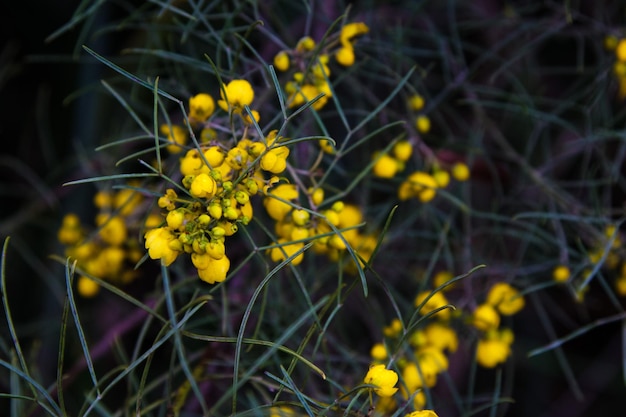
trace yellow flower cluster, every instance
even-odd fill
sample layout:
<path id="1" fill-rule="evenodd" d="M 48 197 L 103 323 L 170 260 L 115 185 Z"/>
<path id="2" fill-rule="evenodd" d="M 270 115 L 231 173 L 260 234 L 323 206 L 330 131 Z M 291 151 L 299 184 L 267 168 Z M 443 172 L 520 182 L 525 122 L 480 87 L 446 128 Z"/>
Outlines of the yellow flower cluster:
<path id="1" fill-rule="evenodd" d="M 418 132 L 422 134 L 425 134 L 429 132 L 431 128 L 431 123 L 430 119 L 427 115 L 420 113 L 424 109 L 425 103 L 425 99 L 420 95 L 416 94 L 409 97 L 408 104 L 409 110 L 413 112 L 417 112 L 417 115 L 415 117 L 414 125 Z"/>
<path id="2" fill-rule="evenodd" d="M 225 280 L 230 267 L 230 261 L 226 254 L 225 239 L 237 232 L 239 225 L 246 225 L 252 220 L 253 212 L 251 197 L 267 190 L 277 179 L 264 180 L 264 175 L 280 174 L 286 169 L 289 149 L 280 143 L 283 139 L 273 130 L 263 139 L 254 140 L 247 138 L 242 139 L 229 149 L 223 144 L 206 144 L 200 149 L 190 149 L 180 160 L 180 171 L 183 176 L 182 184 L 187 194 L 183 198 L 173 189 L 167 189 L 165 194 L 158 199 L 158 206 L 164 210 L 165 225 L 145 233 L 145 246 L 151 259 L 160 259 L 166 265 L 171 265 L 181 253 L 189 254 L 200 278 L 211 284 Z M 234 112 L 240 111 L 243 104 L 247 105 L 252 95 L 243 88 L 237 94 L 232 85 L 241 87 L 241 83 L 233 84 L 235 80 L 226 86 L 228 101 L 224 100 L 217 103 Z"/>
<path id="3" fill-rule="evenodd" d="M 517 313 L 524 307 L 525 301 L 522 295 L 513 287 L 509 284 L 504 282 L 498 282 L 491 287 L 487 295 L 485 302 L 479 305 L 475 310 L 472 317 L 472 324 L 480 331 L 482 335 L 477 344 L 476 355 L 477 362 L 482 366 L 488 368 L 492 368 L 506 361 L 511 352 L 510 347 L 514 339 L 513 332 L 509 329 L 500 329 L 500 316 L 503 315 L 509 316 Z"/>
<path id="4" fill-rule="evenodd" d="M 425 325 L 412 330 L 406 335 L 402 322 L 396 318 L 383 328 L 385 342 L 375 344 L 371 349 L 370 354 L 374 363 L 384 363 L 392 357 L 388 350 L 388 346 L 400 348 L 405 345 L 400 340 L 407 340 L 409 349 L 402 348 L 393 354 L 400 370 L 401 380 L 400 393 L 405 401 L 413 397 L 413 406 L 415 410 L 422 410 L 426 404 L 425 388 L 433 388 L 436 384 L 440 374 L 447 371 L 449 367 L 448 355 L 457 351 L 459 342 L 456 332 L 452 326 L 450 308 L 441 309 L 449 304 L 447 298 L 442 291 L 435 292 L 425 291 L 419 293 L 415 299 L 414 305 L 418 308 L 421 315 L 430 315 L 435 320 Z M 377 406 L 377 411 L 391 413 L 398 407 L 394 400 L 380 401 Z M 445 271 L 438 275 L 437 281 L 447 280 L 451 274 Z M 446 289 L 453 287 L 449 285 Z"/>
<path id="5" fill-rule="evenodd" d="M 277 70 L 285 72 L 291 68 L 295 68 L 292 80 L 286 83 L 285 90 L 288 95 L 288 106 L 292 108 L 301 106 L 317 98 L 312 105 L 313 109 L 318 110 L 324 107 L 332 96 L 332 91 L 328 82 L 331 72 L 329 66 L 329 56 L 334 53 L 335 59 L 340 65 L 347 66 L 353 65 L 355 60 L 354 47 L 355 37 L 366 33 L 370 30 L 363 22 L 345 24 L 339 35 L 340 48 L 334 49 L 332 41 L 328 46 L 316 48 L 317 44 L 312 38 L 307 36 L 300 39 L 295 48 L 278 52 L 275 56 L 273 62 L 274 66 Z"/>
<path id="6" fill-rule="evenodd" d="M 448 293 L 454 294 L 456 283 L 450 283 L 444 287 L 453 277 L 451 272 L 443 270 L 435 274 L 433 281 L 434 286 L 438 291 L 421 291 L 415 298 L 414 305 L 421 316 L 427 316 L 431 321 L 407 331 L 400 319 L 396 318 L 383 328 L 384 341 L 373 345 L 370 351 L 370 356 L 375 364 L 387 363 L 393 359 L 397 364 L 401 378 L 400 393 L 404 400 L 413 399 L 414 410 L 422 410 L 426 405 L 425 389 L 435 387 L 441 373 L 449 371 L 449 356 L 458 350 L 459 343 L 456 327 L 469 325 L 479 330 L 480 336 L 476 350 L 476 359 L 479 365 L 488 368 L 492 368 L 505 361 L 511 353 L 511 345 L 514 339 L 513 333 L 510 329 L 500 328 L 500 316 L 517 314 L 524 306 L 526 302 L 519 292 L 509 284 L 502 282 L 495 283 L 488 292 L 485 301 L 472 312 L 449 309 Z M 377 411 L 390 414 L 398 408 L 394 399 L 381 399 L 377 405 Z"/>
<path id="7" fill-rule="evenodd" d="M 404 170 L 406 162 L 410 159 L 413 151 L 413 145 L 407 140 L 396 142 L 392 149 L 391 155 L 387 154 L 376 153 L 372 156 L 376 162 L 373 167 L 373 173 L 376 177 L 383 178 L 393 178 L 398 173 Z"/>
<path id="8" fill-rule="evenodd" d="M 585 281 L 597 263 L 603 262 L 602 267 L 616 276 L 614 283 L 614 288 L 618 295 L 622 296 L 626 296 L 626 259 L 624 259 L 623 244 L 622 235 L 615 225 L 611 224 L 604 228 L 601 237 L 594 242 L 588 254 L 589 267 L 584 270 L 579 279 Z M 584 294 L 577 294 L 577 296 L 581 301 Z M 584 290 L 589 289 L 586 286 Z"/>
<path id="9" fill-rule="evenodd" d="M 122 189 L 116 192 L 98 192 L 94 198 L 94 204 L 100 210 L 95 218 L 95 230 L 84 226 L 76 214 L 70 213 L 64 216 L 57 236 L 60 243 L 66 246 L 65 255 L 76 261 L 78 268 L 87 274 L 79 276 L 77 287 L 79 294 L 85 297 L 91 297 L 97 294 L 99 290 L 98 284 L 85 275 L 90 275 L 119 284 L 129 283 L 137 274 L 133 267 L 144 254 L 133 236 L 142 227 L 149 227 L 159 221 L 152 216 L 144 223 L 142 216 L 141 204 L 144 199 L 139 193 L 131 189 Z"/>
<path id="10" fill-rule="evenodd" d="M 358 254 L 361 266 L 368 261 L 372 254 L 376 244 L 376 238 L 371 235 L 362 235 L 356 227 L 363 221 L 363 215 L 360 209 L 356 206 L 337 201 L 328 209 L 316 210 L 306 210 L 298 205 L 300 193 L 297 186 L 293 184 L 280 184 L 269 191 L 263 202 L 265 208 L 270 217 L 276 221 L 275 232 L 278 238 L 274 246 L 269 251 L 271 259 L 276 262 L 281 262 L 295 255 L 291 262 L 293 266 L 301 263 L 304 257 L 304 253 L 295 254 L 302 250 L 307 241 L 313 241 L 312 251 L 317 254 L 326 254 L 332 261 L 337 261 L 349 245 Z M 316 207 L 323 203 L 324 193 L 322 189 L 307 189 L 307 193 Z M 335 233 L 335 229 L 342 230 Z"/>

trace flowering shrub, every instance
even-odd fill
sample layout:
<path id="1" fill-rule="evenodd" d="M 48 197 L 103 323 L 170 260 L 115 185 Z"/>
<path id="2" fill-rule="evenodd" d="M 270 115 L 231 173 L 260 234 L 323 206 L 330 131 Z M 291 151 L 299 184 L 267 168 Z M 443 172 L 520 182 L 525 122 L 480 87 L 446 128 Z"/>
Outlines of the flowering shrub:
<path id="1" fill-rule="evenodd" d="M 0 380 L 12 415 L 169 415 L 363 416 L 572 415 L 564 403 L 582 404 L 600 414 L 583 392 L 603 393 L 615 375 L 604 376 L 618 359 L 619 332 L 612 326 L 625 320 L 626 260 L 623 244 L 624 161 L 622 100 L 626 95 L 626 40 L 582 5 L 559 8 L 537 3 L 539 13 L 515 2 L 496 12 L 479 3 L 370 3 L 339 11 L 324 2 L 189 2 L 125 4 L 124 20 L 99 31 L 99 36 L 132 28 L 134 35 L 121 56 L 104 54 L 92 37 L 81 50 L 88 64 L 110 69 L 100 87 L 117 102 L 97 153 L 66 163 L 63 206 L 46 230 L 59 246 L 52 257 L 64 278 L 45 281 L 57 303 L 58 328 L 45 329 L 41 351 L 57 351 L 56 364 L 33 362 L 39 348 L 31 327 L 18 327 L 10 310 L 18 303 L 7 292 L 6 255 L 2 264 L 3 305 L 8 326 L 0 364 L 8 371 Z M 98 5 L 80 12 L 54 36 L 99 16 Z M 601 331 L 606 352 L 575 344 Z M 552 53 L 564 48 L 576 57 L 554 63 Z M 537 392 L 537 381 L 546 379 L 546 392 Z"/>

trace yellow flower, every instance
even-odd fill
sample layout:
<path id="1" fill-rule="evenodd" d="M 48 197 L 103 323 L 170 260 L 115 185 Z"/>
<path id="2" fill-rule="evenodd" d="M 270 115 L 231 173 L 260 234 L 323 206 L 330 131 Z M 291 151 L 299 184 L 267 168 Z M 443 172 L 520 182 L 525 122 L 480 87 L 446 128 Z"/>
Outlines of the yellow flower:
<path id="1" fill-rule="evenodd" d="M 289 69 L 290 63 L 289 57 L 286 51 L 280 51 L 280 52 L 276 54 L 273 60 L 274 67 L 278 70 L 281 71 L 286 71 Z"/>
<path id="2" fill-rule="evenodd" d="M 151 259 L 161 259 L 164 265 L 167 266 L 174 262 L 179 253 L 178 251 L 172 249 L 170 245 L 173 241 L 178 241 L 173 233 L 167 227 L 162 227 L 149 230 L 145 234 L 145 247 L 148 251 L 149 255 Z"/>
<path id="3" fill-rule="evenodd" d="M 436 190 L 438 185 L 436 181 L 432 176 L 425 172 L 417 171 L 408 176 L 406 181 L 401 184 L 398 192 L 400 200 L 405 200 L 409 198 L 415 197 L 424 203 L 428 202 L 434 198 L 436 194 Z"/>
<path id="4" fill-rule="evenodd" d="M 384 327 L 383 330 L 383 334 L 387 337 L 394 338 L 399 336 L 402 331 L 403 327 L 402 322 L 397 318 L 396 318 L 392 320 L 392 321 L 389 325 Z"/>
<path id="5" fill-rule="evenodd" d="M 70 246 L 78 244 L 83 237 L 83 232 L 81 227 L 79 217 L 76 215 L 72 213 L 65 215 L 62 221 L 62 225 L 58 232 L 57 238 L 61 244 Z"/>
<path id="6" fill-rule="evenodd" d="M 374 155 L 375 158 L 378 158 L 375 163 L 373 167 L 373 172 L 375 176 L 382 178 L 392 178 L 398 171 L 399 166 L 397 160 L 387 154 L 379 155 Z"/>
<path id="7" fill-rule="evenodd" d="M 262 170 L 267 171 L 273 174 L 280 174 L 285 170 L 287 166 L 286 159 L 289 155 L 290 151 L 286 146 L 280 146 L 270 150 L 261 157 L 260 166 Z"/>
<path id="8" fill-rule="evenodd" d="M 295 185 L 291 184 L 280 184 L 269 192 L 263 202 L 266 210 L 272 219 L 279 221 L 283 219 L 293 208 L 291 204 L 278 200 L 278 198 L 289 201 L 297 199 L 299 194 Z"/>
<path id="9" fill-rule="evenodd" d="M 626 39 L 620 39 L 616 46 L 615 51 L 616 56 L 619 61 L 626 61 Z"/>
<path id="10" fill-rule="evenodd" d="M 516 313 L 524 307 L 525 303 L 523 296 L 521 296 L 517 290 L 507 283 L 503 282 L 495 283 L 488 293 L 486 302 L 496 308 L 502 315 L 511 315 Z"/>
<path id="11" fill-rule="evenodd" d="M 217 190 L 217 185 L 215 180 L 211 177 L 205 173 L 201 173 L 195 177 L 191 183 L 190 188 L 190 192 L 192 196 L 199 198 L 210 198 L 214 196 Z"/>
<path id="12" fill-rule="evenodd" d="M 86 298 L 90 298 L 95 296 L 99 292 L 100 288 L 99 284 L 85 276 L 79 276 L 77 284 L 77 289 L 80 295 Z"/>
<path id="13" fill-rule="evenodd" d="M 433 284 L 435 288 L 437 288 L 446 283 L 454 278 L 452 272 L 445 270 L 443 270 L 436 273 L 433 279 Z M 457 286 L 457 282 L 449 285 L 444 288 L 443 291 L 449 291 Z"/>
<path id="14" fill-rule="evenodd" d="M 415 123 L 416 127 L 419 132 L 424 134 L 429 132 L 431 127 L 431 123 L 429 118 L 425 115 L 419 115 L 416 119 Z"/>
<path id="15" fill-rule="evenodd" d="M 225 111 L 232 109 L 232 111 L 240 113 L 244 106 L 251 104 L 254 98 L 254 91 L 247 80 L 240 79 L 236 79 L 223 86 L 220 92 L 221 100 L 218 101 L 218 105 Z"/>
<path id="16" fill-rule="evenodd" d="M 311 37 L 308 36 L 301 38 L 298 42 L 296 46 L 296 50 L 301 52 L 304 51 L 309 51 L 313 50 L 316 44 L 314 40 Z"/>
<path id="17" fill-rule="evenodd" d="M 353 47 L 350 45 L 344 46 L 338 49 L 335 54 L 335 58 L 338 63 L 343 66 L 348 67 L 353 65 L 355 61 L 355 55 Z"/>
<path id="18" fill-rule="evenodd" d="M 450 179 L 450 175 L 447 171 L 440 169 L 435 169 L 432 175 L 436 182 L 438 187 L 441 188 L 446 188 L 449 183 Z"/>
<path id="19" fill-rule="evenodd" d="M 470 171 L 468 167 L 465 163 L 461 162 L 458 162 L 453 165 L 452 170 L 452 175 L 457 181 L 461 181 L 462 182 L 468 180 L 470 176 Z"/>
<path id="20" fill-rule="evenodd" d="M 478 329 L 484 331 L 494 330 L 497 329 L 500 323 L 500 317 L 498 313 L 494 307 L 488 304 L 481 304 L 475 309 L 473 316 L 473 325 Z"/>
<path id="21" fill-rule="evenodd" d="M 190 98 L 189 103 L 190 110 L 189 117 L 190 119 L 194 119 L 195 121 L 204 122 L 213 114 L 215 108 L 215 104 L 213 98 L 208 94 L 204 93 L 200 93 Z"/>
<path id="22" fill-rule="evenodd" d="M 230 266 L 230 261 L 228 257 L 224 256 L 220 259 L 216 259 L 210 256 L 208 256 L 201 260 L 205 263 L 198 263 L 205 268 L 198 268 L 198 274 L 201 279 L 209 284 L 213 284 L 217 282 L 221 282 L 225 280 Z"/>
<path id="23" fill-rule="evenodd" d="M 305 245 L 301 242 L 289 244 L 284 244 L 289 241 L 286 239 L 279 239 L 277 242 L 277 246 L 270 249 L 270 256 L 273 262 L 281 262 L 293 256 L 297 252 L 301 250 Z M 299 265 L 302 261 L 304 257 L 304 253 L 302 252 L 290 261 L 290 265 Z"/>
<path id="24" fill-rule="evenodd" d="M 408 101 L 409 108 L 412 110 L 417 111 L 421 110 L 424 108 L 425 102 L 424 98 L 420 95 L 416 94 L 416 95 L 411 96 Z"/>
<path id="25" fill-rule="evenodd" d="M 180 126 L 176 125 L 172 125 L 171 128 L 168 124 L 164 124 L 160 126 L 160 132 L 167 136 L 167 139 L 170 144 L 165 147 L 169 152 L 173 154 L 178 153 L 182 151 L 182 146 L 186 144 L 187 140 L 187 130 Z"/>
<path id="26" fill-rule="evenodd" d="M 100 228 L 98 232 L 103 241 L 112 246 L 118 246 L 124 243 L 127 237 L 127 229 L 124 220 L 118 216 L 110 216 L 107 214 L 100 214 L 96 216 L 96 223 Z"/>
<path id="27" fill-rule="evenodd" d="M 415 411 L 409 414 L 405 415 L 405 417 L 438 417 L 437 413 L 432 410 L 423 410 L 419 411 Z"/>
<path id="28" fill-rule="evenodd" d="M 458 338 L 455 331 L 448 325 L 440 322 L 434 322 L 423 328 L 423 333 L 427 341 L 427 344 L 436 348 L 442 351 L 447 350 L 450 352 L 455 352 L 458 347 Z"/>
<path id="29" fill-rule="evenodd" d="M 413 150 L 413 145 L 408 140 L 404 140 L 396 143 L 394 146 L 392 151 L 395 158 L 400 161 L 405 162 L 411 157 Z"/>
<path id="30" fill-rule="evenodd" d="M 354 23 L 349 23 L 343 26 L 340 35 L 340 42 L 343 46 L 350 45 L 355 37 L 361 35 L 365 34 L 369 32 L 369 27 L 365 23 L 361 22 L 352 22 Z"/>
<path id="31" fill-rule="evenodd" d="M 371 358 L 377 361 L 384 361 L 388 356 L 387 350 L 383 343 L 377 343 L 371 348 L 370 352 Z"/>
<path id="32" fill-rule="evenodd" d="M 391 397 L 399 389 L 394 387 L 398 380 L 398 376 L 396 372 L 392 370 L 387 370 L 383 364 L 378 364 L 370 367 L 364 379 L 365 384 L 373 385 L 376 394 L 382 397 Z"/>
<path id="33" fill-rule="evenodd" d="M 476 357 L 478 364 L 487 368 L 492 368 L 506 361 L 511 352 L 510 346 L 513 340 L 513 335 L 511 331 L 507 329 L 500 332 L 494 331 L 487 334 L 485 338 L 479 340 L 478 344 L 477 344 Z"/>
<path id="34" fill-rule="evenodd" d="M 565 282 L 570 278 L 571 274 L 571 273 L 568 267 L 564 265 L 558 265 L 553 269 L 552 274 L 552 278 L 557 282 Z"/>
<path id="35" fill-rule="evenodd" d="M 419 294 L 416 298 L 414 303 L 415 307 L 419 307 L 428 297 L 428 301 L 420 308 L 420 314 L 425 315 L 443 306 L 448 305 L 448 301 L 443 293 L 441 292 L 432 293 L 432 297 L 430 291 L 424 291 Z M 450 309 L 446 308 L 436 313 L 436 317 L 440 319 L 447 320 L 450 316 Z"/>

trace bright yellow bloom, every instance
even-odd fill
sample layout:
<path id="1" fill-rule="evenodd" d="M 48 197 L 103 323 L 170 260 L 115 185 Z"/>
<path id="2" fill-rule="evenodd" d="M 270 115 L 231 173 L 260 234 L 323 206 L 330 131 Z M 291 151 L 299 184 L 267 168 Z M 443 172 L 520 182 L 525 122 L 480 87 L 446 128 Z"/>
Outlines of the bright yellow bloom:
<path id="1" fill-rule="evenodd" d="M 173 241 L 178 241 L 175 235 L 166 227 L 162 227 L 149 230 L 145 234 L 145 247 L 148 251 L 149 255 L 151 259 L 161 259 L 164 265 L 167 266 L 174 262 L 179 253 L 177 250 L 173 250 L 170 245 Z"/>
<path id="2" fill-rule="evenodd" d="M 355 37 L 361 35 L 365 34 L 369 32 L 369 27 L 365 23 L 361 22 L 352 22 L 354 23 L 349 23 L 343 26 L 340 35 L 340 42 L 343 46 L 350 45 Z"/>
<path id="3" fill-rule="evenodd" d="M 552 274 L 552 278 L 557 282 L 565 282 L 570 278 L 571 274 L 570 270 L 567 266 L 563 265 L 558 265 L 553 269 Z"/>
<path id="4" fill-rule="evenodd" d="M 447 171 L 440 169 L 435 169 L 432 175 L 436 182 L 438 187 L 441 188 L 446 188 L 449 183 L 450 179 L 450 175 Z"/>
<path id="5" fill-rule="evenodd" d="M 420 309 L 420 315 L 426 315 L 439 308 L 445 306 L 449 304 L 447 299 L 444 294 L 440 291 L 441 292 L 432 293 L 432 297 L 430 291 L 424 291 L 419 294 L 416 298 L 414 303 L 415 307 L 420 307 L 421 304 L 430 296 L 428 300 Z M 450 316 L 450 309 L 446 308 L 436 313 L 436 317 L 440 319 L 447 320 Z"/>
<path id="6" fill-rule="evenodd" d="M 68 246 L 72 246 L 78 244 L 83 237 L 83 232 L 81 227 L 79 217 L 76 215 L 71 213 L 65 215 L 62 221 L 62 225 L 58 232 L 57 238 L 61 244 Z"/>
<path id="7" fill-rule="evenodd" d="M 280 221 L 293 209 L 292 205 L 277 199 L 278 198 L 289 201 L 297 199 L 299 194 L 295 185 L 291 184 L 280 184 L 269 192 L 263 202 L 266 210 L 270 216 L 275 220 Z"/>
<path id="8" fill-rule="evenodd" d="M 127 229 L 124 220 L 118 216 L 110 216 L 107 214 L 100 214 L 96 216 L 96 224 L 100 227 L 98 234 L 102 239 L 106 243 L 113 246 L 118 246 L 123 244 L 127 238 Z"/>
<path id="9" fill-rule="evenodd" d="M 286 160 L 289 155 L 290 151 L 288 147 L 284 146 L 280 146 L 270 150 L 261 157 L 260 166 L 264 171 L 267 171 L 273 174 L 280 174 L 286 169 L 287 165 Z"/>
<path id="10" fill-rule="evenodd" d="M 440 322 L 434 322 L 423 328 L 423 333 L 427 344 L 436 348 L 442 351 L 446 350 L 450 352 L 455 352 L 458 347 L 458 338 L 455 331 L 448 325 Z"/>
<path id="11" fill-rule="evenodd" d="M 160 132 L 167 136 L 167 139 L 170 144 L 165 147 L 169 152 L 173 154 L 178 153 L 182 151 L 182 146 L 187 143 L 187 130 L 180 126 L 176 125 L 172 125 L 171 128 L 168 124 L 164 124 L 160 126 Z"/>
<path id="12" fill-rule="evenodd" d="M 286 51 L 279 51 L 275 56 L 273 60 L 274 67 L 278 70 L 281 71 L 286 71 L 289 69 L 290 63 L 289 57 Z"/>
<path id="13" fill-rule="evenodd" d="M 321 139 L 320 141 L 319 139 L 319 144 L 322 151 L 328 154 L 332 155 L 335 153 L 335 149 L 329 140 L 325 139 Z"/>
<path id="14" fill-rule="evenodd" d="M 396 143 L 392 150 L 394 157 L 398 160 L 404 162 L 408 161 L 412 154 L 413 150 L 413 145 L 408 140 L 404 140 Z"/>
<path id="15" fill-rule="evenodd" d="M 416 119 L 415 125 L 417 129 L 420 133 L 424 134 L 429 132 L 431 127 L 431 122 L 427 115 L 419 115 Z"/>
<path id="16" fill-rule="evenodd" d="M 620 39 L 616 46 L 615 51 L 616 57 L 618 60 L 623 62 L 626 61 L 626 39 Z"/>
<path id="17" fill-rule="evenodd" d="M 410 109 L 416 111 L 422 110 L 424 108 L 425 102 L 424 98 L 420 95 L 414 95 L 409 98 L 408 103 Z"/>
<path id="18" fill-rule="evenodd" d="M 398 171 L 399 166 L 397 160 L 387 154 L 379 155 L 374 155 L 375 158 L 378 158 L 375 163 L 373 167 L 373 174 L 378 177 L 383 178 L 392 178 Z"/>
<path id="19" fill-rule="evenodd" d="M 355 61 L 355 55 L 353 47 L 350 45 L 344 46 L 338 49 L 335 53 L 335 58 L 338 63 L 343 66 L 348 67 L 352 66 Z"/>
<path id="20" fill-rule="evenodd" d="M 452 170 L 452 175 L 457 181 L 461 181 L 462 182 L 468 180 L 470 176 L 470 171 L 468 167 L 465 163 L 461 162 L 458 162 L 453 165 Z"/>
<path id="21" fill-rule="evenodd" d="M 436 190 L 438 186 L 436 181 L 432 176 L 425 172 L 417 171 L 408 176 L 406 181 L 401 184 L 398 192 L 400 200 L 405 200 L 414 197 L 418 198 L 421 202 L 425 203 L 428 202 L 434 198 L 436 194 Z"/>
<path id="22" fill-rule="evenodd" d="M 189 190 L 192 196 L 199 198 L 210 198 L 214 196 L 217 191 L 217 185 L 215 180 L 211 177 L 205 173 L 201 173 L 195 177 L 191 183 Z"/>
<path id="23" fill-rule="evenodd" d="M 497 329 L 500 323 L 500 316 L 496 310 L 492 305 L 486 304 L 481 304 L 475 309 L 473 316 L 473 325 L 478 329 L 484 331 L 494 330 Z"/>
<path id="24" fill-rule="evenodd" d="M 375 386 L 374 390 L 376 394 L 382 397 L 390 397 L 394 395 L 398 389 L 395 386 L 398 381 L 398 376 L 396 372 L 392 370 L 387 370 L 383 364 L 378 364 L 370 367 L 364 379 L 364 383 Z"/>
<path id="25" fill-rule="evenodd" d="M 100 288 L 99 284 L 85 276 L 79 276 L 77 284 L 77 291 L 82 297 L 89 298 L 93 297 L 99 292 Z"/>
<path id="26" fill-rule="evenodd" d="M 525 301 L 516 289 L 507 283 L 503 282 L 495 283 L 488 293 L 486 302 L 496 308 L 502 315 L 511 315 L 516 313 L 524 307 Z"/>
<path id="27" fill-rule="evenodd" d="M 215 108 L 215 104 L 213 98 L 208 94 L 204 93 L 200 93 L 190 98 L 189 103 L 190 110 L 189 114 L 189 118 L 201 122 L 205 122 L 213 113 Z"/>
<path id="28" fill-rule="evenodd" d="M 492 368 L 506 361 L 511 352 L 510 346 L 513 341 L 513 334 L 509 329 L 505 329 L 500 332 L 497 331 L 489 332 L 484 339 L 479 340 L 478 344 L 477 344 L 476 357 L 478 364 L 487 368 Z"/>
<path id="29" fill-rule="evenodd" d="M 201 264 L 201 266 L 205 266 L 205 268 L 198 268 L 198 274 L 201 279 L 209 284 L 213 284 L 217 282 L 223 282 L 226 278 L 228 271 L 230 267 L 230 261 L 228 257 L 224 256 L 220 259 L 215 259 L 210 256 L 208 256 L 202 260 L 207 262 Z"/>
<path id="30" fill-rule="evenodd" d="M 254 98 L 254 91 L 248 80 L 236 79 L 223 86 L 220 92 L 221 100 L 218 101 L 218 105 L 225 111 L 229 111 L 231 109 L 235 112 L 240 113 L 245 105 L 249 106 L 252 102 Z"/>
<path id="31" fill-rule="evenodd" d="M 384 327 L 383 330 L 383 334 L 387 337 L 394 338 L 399 336 L 403 329 L 403 326 L 401 320 L 395 317 L 389 325 Z"/>
<path id="32" fill-rule="evenodd" d="M 310 51 L 314 49 L 316 44 L 314 40 L 311 37 L 307 36 L 302 38 L 297 42 L 296 49 L 298 51 Z"/>
<path id="33" fill-rule="evenodd" d="M 304 247 L 304 244 L 301 242 L 289 244 L 284 244 L 289 241 L 286 239 L 279 239 L 277 242 L 278 246 L 274 247 L 270 249 L 270 256 L 273 262 L 281 262 L 286 260 L 294 255 Z M 304 257 L 304 253 L 302 252 L 294 257 L 290 262 L 291 265 L 299 265 L 302 261 Z"/>
<path id="34" fill-rule="evenodd" d="M 383 361 L 387 359 L 388 355 L 388 353 L 386 347 L 381 343 L 377 343 L 371 348 L 370 352 L 371 358 L 377 361 Z"/>

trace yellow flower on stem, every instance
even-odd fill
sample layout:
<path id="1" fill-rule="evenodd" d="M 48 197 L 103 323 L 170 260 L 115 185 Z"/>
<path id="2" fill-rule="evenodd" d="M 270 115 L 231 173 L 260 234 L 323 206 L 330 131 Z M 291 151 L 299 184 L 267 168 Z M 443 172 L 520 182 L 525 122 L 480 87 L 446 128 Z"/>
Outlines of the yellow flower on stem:
<path id="1" fill-rule="evenodd" d="M 189 103 L 190 110 L 189 114 L 189 118 L 193 121 L 204 122 L 213 114 L 215 108 L 215 104 L 213 98 L 208 94 L 204 93 L 200 93 L 190 98 Z"/>
<path id="2" fill-rule="evenodd" d="M 198 274 L 201 279 L 209 284 L 213 284 L 217 282 L 221 282 L 225 280 L 230 266 L 230 261 L 228 257 L 224 256 L 220 259 L 216 259 L 208 255 L 202 258 L 202 262 L 196 260 L 196 262 L 204 268 L 198 268 Z"/>
<path id="3" fill-rule="evenodd" d="M 161 259 L 164 265 L 167 266 L 174 262 L 179 253 L 179 251 L 172 249 L 173 244 L 174 241 L 178 242 L 178 240 L 174 234 L 166 227 L 162 227 L 149 230 L 145 234 L 145 248 L 148 249 L 148 253 L 151 259 Z"/>
<path id="4" fill-rule="evenodd" d="M 494 330 L 497 329 L 500 323 L 500 317 L 498 313 L 495 308 L 491 305 L 487 304 L 481 304 L 475 309 L 473 317 L 473 325 L 478 329 L 484 331 Z"/>
<path id="5" fill-rule="evenodd" d="M 420 312 L 421 315 L 426 315 L 437 309 L 442 307 L 448 305 L 448 300 L 442 292 L 438 292 L 431 294 L 430 290 L 419 293 L 414 302 L 415 307 L 420 307 L 421 305 Z M 447 308 L 440 311 L 435 314 L 437 318 L 445 320 L 450 317 L 450 309 Z M 425 300 L 428 298 L 427 302 Z M 425 304 L 421 304 L 425 302 Z"/>
<path id="6" fill-rule="evenodd" d="M 505 329 L 501 331 L 492 331 L 487 333 L 486 336 L 478 341 L 476 352 L 476 357 L 478 364 L 486 368 L 493 368 L 499 364 L 505 362 L 511 352 L 510 346 L 514 337 L 512 331 Z"/>
<path id="7" fill-rule="evenodd" d="M 503 282 L 495 283 L 488 293 L 486 302 L 496 308 L 502 315 L 511 315 L 516 313 L 524 307 L 525 301 L 523 297 L 519 294 L 518 290 L 507 283 Z"/>
<path id="8" fill-rule="evenodd" d="M 167 140 L 170 144 L 166 146 L 167 151 L 173 154 L 179 153 L 184 149 L 181 147 L 187 143 L 187 130 L 180 126 L 176 125 L 172 125 L 171 128 L 168 124 L 164 124 L 160 126 L 160 132 L 167 136 Z"/>
<path id="9" fill-rule="evenodd" d="M 288 70 L 290 65 L 290 61 L 289 56 L 286 51 L 279 51 L 275 56 L 273 60 L 274 67 L 278 70 L 283 72 Z"/>
<path id="10" fill-rule="evenodd" d="M 553 280 L 560 283 L 565 282 L 570 278 L 571 274 L 570 270 L 567 266 L 563 265 L 559 265 L 554 268 L 552 272 L 552 276 Z"/>
<path id="11" fill-rule="evenodd" d="M 248 80 L 236 79 L 230 82 L 226 85 L 224 85 L 220 92 L 221 100 L 218 100 L 218 105 L 225 111 L 233 110 L 233 112 L 240 113 L 246 105 L 250 105 L 254 98 L 254 91 Z"/>
<path id="12" fill-rule="evenodd" d="M 391 397 L 399 390 L 395 386 L 398 381 L 398 375 L 395 371 L 386 369 L 384 364 L 378 364 L 370 367 L 364 379 L 364 383 L 374 386 L 374 392 L 381 397 Z"/>
<path id="13" fill-rule="evenodd" d="M 397 160 L 387 154 L 379 155 L 374 154 L 374 158 L 377 158 L 375 163 L 373 167 L 373 173 L 376 177 L 383 178 L 391 178 L 395 176 L 399 169 L 399 165 Z"/>

